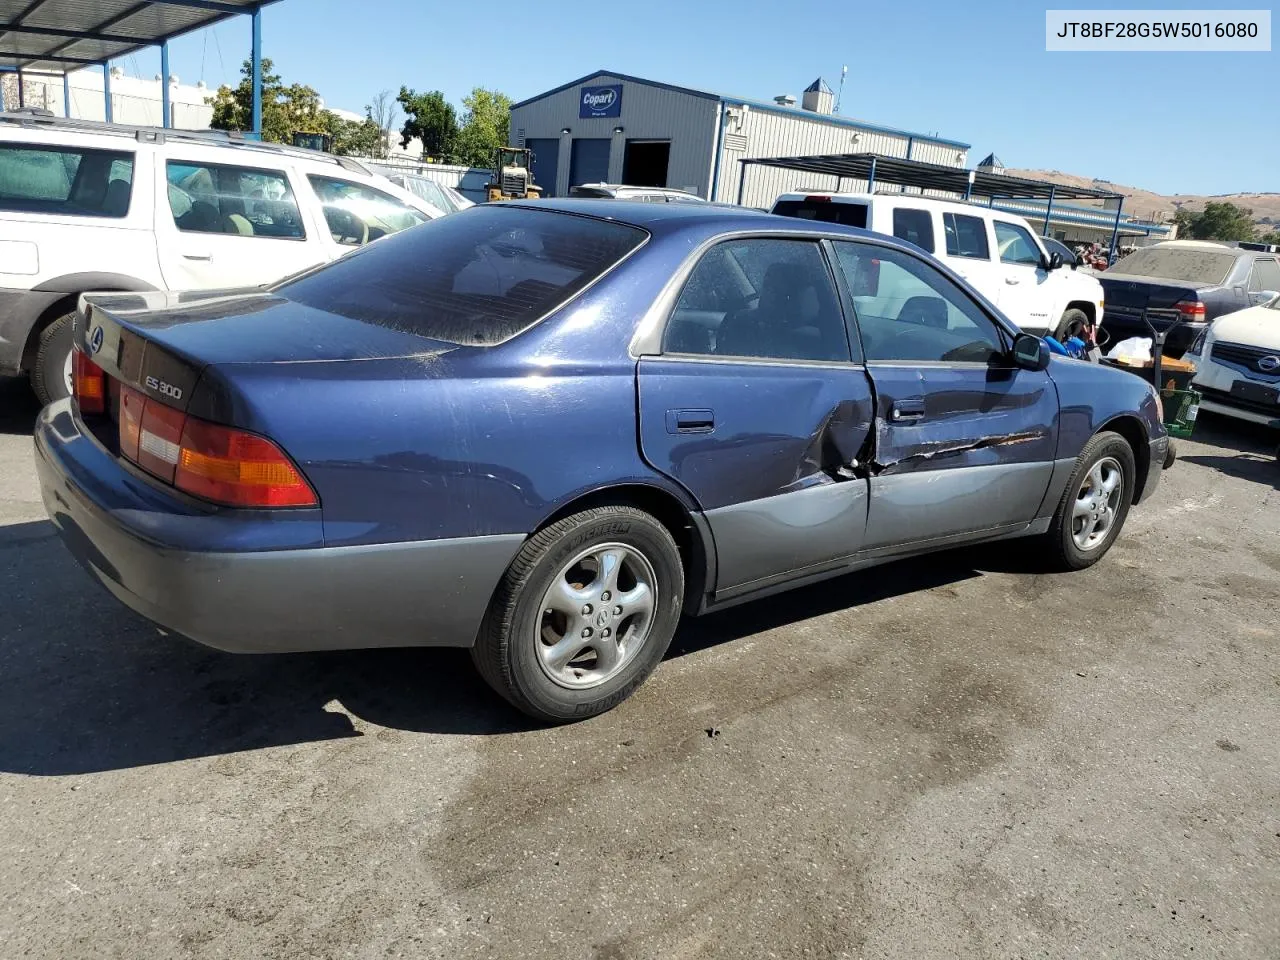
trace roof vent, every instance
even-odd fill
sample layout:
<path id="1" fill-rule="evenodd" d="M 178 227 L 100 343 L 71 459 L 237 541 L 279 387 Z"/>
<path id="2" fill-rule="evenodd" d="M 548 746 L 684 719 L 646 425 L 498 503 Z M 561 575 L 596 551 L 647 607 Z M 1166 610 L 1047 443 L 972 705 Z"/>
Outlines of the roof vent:
<path id="1" fill-rule="evenodd" d="M 795 96 L 788 94 L 774 96 L 774 102 L 780 106 L 793 107 L 797 102 Z"/>

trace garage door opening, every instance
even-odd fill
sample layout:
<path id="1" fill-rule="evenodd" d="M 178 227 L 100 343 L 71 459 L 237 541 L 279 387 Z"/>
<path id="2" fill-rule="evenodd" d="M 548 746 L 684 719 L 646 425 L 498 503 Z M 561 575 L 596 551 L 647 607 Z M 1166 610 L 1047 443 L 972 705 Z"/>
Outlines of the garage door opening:
<path id="1" fill-rule="evenodd" d="M 629 140 L 625 146 L 623 170 L 623 183 L 636 186 L 666 187 L 671 141 Z"/>

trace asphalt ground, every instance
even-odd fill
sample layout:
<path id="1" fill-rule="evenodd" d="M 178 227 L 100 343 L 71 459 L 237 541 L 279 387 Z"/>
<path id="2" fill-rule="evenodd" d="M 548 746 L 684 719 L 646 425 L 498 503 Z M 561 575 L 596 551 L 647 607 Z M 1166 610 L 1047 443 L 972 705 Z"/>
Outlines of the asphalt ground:
<path id="1" fill-rule="evenodd" d="M 1008 544 L 894 564 L 684 624 L 666 661 L 634 698 L 604 717 L 554 730 L 531 727 L 477 680 L 465 652 L 423 650 L 264 657 L 225 656 L 166 636 L 118 604 L 73 563 L 44 516 L 31 463 L 33 404 L 19 383 L 0 384 L 0 958 L 459 958 L 986 957 L 1280 957 L 1280 471 L 1268 432 L 1205 415 L 1151 502 L 1135 510 L 1110 556 L 1080 575 L 1042 575 L 1025 551 Z"/>

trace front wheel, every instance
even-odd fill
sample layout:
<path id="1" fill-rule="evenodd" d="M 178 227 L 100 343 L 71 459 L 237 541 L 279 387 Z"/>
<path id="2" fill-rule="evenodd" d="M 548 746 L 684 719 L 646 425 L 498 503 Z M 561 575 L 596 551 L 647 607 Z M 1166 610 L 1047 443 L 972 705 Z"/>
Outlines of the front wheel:
<path id="1" fill-rule="evenodd" d="M 1045 540 L 1052 565 L 1060 570 L 1080 570 L 1091 566 L 1105 555 L 1119 534 L 1133 499 L 1136 479 L 1136 464 L 1132 449 L 1123 437 L 1113 432 L 1104 431 L 1091 438 L 1078 457 L 1076 467 L 1058 506 Z"/>
<path id="2" fill-rule="evenodd" d="M 1058 326 L 1055 331 L 1054 336 L 1061 344 L 1072 337 L 1079 337 L 1083 339 L 1089 325 L 1089 317 L 1084 311 L 1077 308 L 1070 308 L 1065 310 Z"/>
<path id="3" fill-rule="evenodd" d="M 679 620 L 684 589 L 684 575 L 679 551 L 669 531 L 651 515 L 627 505 L 592 508 L 558 521 L 531 537 L 513 560 L 498 587 L 472 652 L 472 659 L 485 681 L 521 711 L 541 721 L 564 722 L 602 714 L 630 696 L 656 667 L 667 650 Z"/>

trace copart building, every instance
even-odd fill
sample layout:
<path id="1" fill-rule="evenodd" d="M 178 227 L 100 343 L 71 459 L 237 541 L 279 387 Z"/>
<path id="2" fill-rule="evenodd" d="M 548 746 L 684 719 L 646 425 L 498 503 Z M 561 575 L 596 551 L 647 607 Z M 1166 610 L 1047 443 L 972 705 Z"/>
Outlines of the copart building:
<path id="1" fill-rule="evenodd" d="M 742 158 L 865 152 L 964 168 L 970 145 L 958 141 L 876 125 L 834 114 L 834 92 L 819 78 L 804 91 L 798 106 L 792 97 L 781 96 L 772 101 L 756 101 L 644 79 L 615 72 L 599 71 L 513 105 L 511 113 L 512 141 L 532 150 L 534 180 L 548 196 L 565 196 L 574 184 L 608 182 L 683 189 L 708 199 L 768 208 L 779 193 L 798 188 L 860 190 L 868 188 L 865 181 L 802 174 L 780 169 L 753 169 L 741 196 Z"/>

